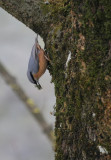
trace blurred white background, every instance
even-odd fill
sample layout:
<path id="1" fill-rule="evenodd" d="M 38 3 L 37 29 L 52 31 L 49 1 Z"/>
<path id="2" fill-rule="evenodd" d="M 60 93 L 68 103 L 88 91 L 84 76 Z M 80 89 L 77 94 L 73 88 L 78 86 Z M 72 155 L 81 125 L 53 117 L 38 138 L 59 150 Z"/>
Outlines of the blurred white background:
<path id="1" fill-rule="evenodd" d="M 0 160 L 54 160 L 54 153 L 52 149 L 52 145 L 42 131 L 39 125 L 29 112 L 26 107 L 15 94 L 11 89 L 4 81 L 3 77 L 0 74 Z M 41 83 L 43 89 L 39 90 L 32 84 L 28 81 L 26 73 L 31 50 L 35 40 L 36 34 L 26 26 L 10 15 L 7 12 L 0 8 L 0 60 L 11 74 L 15 77 L 17 81 L 22 87 L 29 97 L 33 99 L 35 103 L 40 109 L 43 114 L 45 119 L 49 125 L 54 125 L 55 117 L 50 114 L 50 112 L 53 112 L 53 107 L 56 101 L 54 90 L 54 86 L 51 82 L 50 84 L 51 78 L 47 70 L 40 80 L 40 85 Z M 43 48 L 44 44 L 41 38 L 38 40 Z"/>

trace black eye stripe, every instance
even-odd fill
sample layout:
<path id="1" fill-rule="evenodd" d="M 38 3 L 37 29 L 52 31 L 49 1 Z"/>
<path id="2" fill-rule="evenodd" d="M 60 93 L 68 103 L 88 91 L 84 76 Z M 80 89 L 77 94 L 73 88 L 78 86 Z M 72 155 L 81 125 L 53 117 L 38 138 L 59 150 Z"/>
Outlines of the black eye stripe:
<path id="1" fill-rule="evenodd" d="M 33 76 L 32 72 L 30 72 L 30 75 L 34 83 L 34 85 L 35 83 L 38 89 L 42 89 L 42 88 L 38 81 L 35 80 Z"/>
<path id="2" fill-rule="evenodd" d="M 32 72 L 30 72 L 30 75 L 35 85 L 36 84 L 37 86 L 37 83 L 33 76 Z"/>

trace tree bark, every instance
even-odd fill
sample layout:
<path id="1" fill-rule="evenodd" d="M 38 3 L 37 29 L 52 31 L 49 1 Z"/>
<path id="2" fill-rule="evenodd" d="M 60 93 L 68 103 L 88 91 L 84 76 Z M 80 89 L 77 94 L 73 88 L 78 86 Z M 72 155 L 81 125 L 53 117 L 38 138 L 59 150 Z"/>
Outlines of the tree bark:
<path id="1" fill-rule="evenodd" d="M 31 7 L 26 0 L 21 0 L 23 16 L 27 12 L 27 18 L 20 18 L 20 9 L 17 8 L 18 1 L 14 4 L 14 0 L 2 1 L 1 6 L 9 6 L 4 8 L 11 11 L 11 2 L 15 6 L 17 13 L 13 13 L 16 17 L 41 35 L 44 39 L 46 51 L 48 52 L 51 62 L 48 68 L 55 86 L 56 101 L 55 114 L 56 118 L 55 129 L 56 140 L 55 157 L 56 160 L 111 160 L 111 9 L 110 11 L 111 1 L 107 0 L 70 0 L 50 0 L 48 5 L 39 3 L 40 1 L 33 1 L 29 0 L 31 3 Z M 40 8 L 41 14 L 38 13 L 39 10 L 31 9 L 35 6 Z M 30 14 L 32 19 L 30 21 Z M 35 2 L 35 5 L 32 4 Z"/>
<path id="2" fill-rule="evenodd" d="M 44 2 L 43 0 L 16 0 L 18 1 L 14 0 L 0 0 L 0 6 L 4 9 L 9 13 L 15 17 L 20 21 L 24 23 L 24 24 L 30 28 L 35 32 L 39 34 L 45 39 L 46 35 L 47 37 L 48 29 L 50 29 L 46 26 L 48 26 L 48 20 L 49 22 L 48 15 L 49 17 L 48 7 Z M 46 5 L 46 10 L 44 10 L 44 9 Z"/>

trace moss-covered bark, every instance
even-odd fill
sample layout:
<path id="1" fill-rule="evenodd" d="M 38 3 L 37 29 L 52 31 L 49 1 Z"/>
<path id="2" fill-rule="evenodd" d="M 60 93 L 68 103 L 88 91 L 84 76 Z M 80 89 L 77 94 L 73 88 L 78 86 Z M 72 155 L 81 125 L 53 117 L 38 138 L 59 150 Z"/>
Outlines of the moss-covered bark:
<path id="1" fill-rule="evenodd" d="M 111 160 L 111 10 L 110 8 L 111 4 L 111 0 L 72 0 L 50 0 L 48 5 L 41 4 L 42 12 L 43 10 L 44 15 L 48 13 L 48 20 L 45 26 L 45 37 L 44 35 L 45 47 L 51 60 L 51 63 L 49 67 L 50 74 L 52 75 L 52 80 L 55 84 L 56 104 L 55 111 L 56 121 L 55 125 L 56 145 L 56 152 L 55 159 L 58 160 Z M 71 58 L 67 66 L 66 63 L 70 51 L 71 54 Z M 100 153 L 100 148 L 103 148 L 104 153 Z M 36 32 L 36 25 L 33 26 Z"/>
<path id="2" fill-rule="evenodd" d="M 82 1 L 59 1 L 59 4 L 55 2 L 54 7 L 54 19 L 56 20 L 53 24 L 47 40 L 47 50 L 49 51 L 50 57 L 53 63 L 50 69 L 50 73 L 52 74 L 54 85 L 55 83 L 55 92 L 57 99 L 55 111 L 56 121 L 55 131 L 56 139 L 56 160 L 82 160 L 111 159 L 111 40 L 111 9 L 110 11 L 111 2 L 106 0 L 96 0 L 92 1 L 88 0 Z M 71 52 L 71 59 L 68 64 L 68 66 L 66 69 L 66 62 L 70 50 Z M 102 154 L 99 150 L 100 146 L 104 149 L 106 153 Z M 55 1 L 51 1 L 52 6 Z"/>

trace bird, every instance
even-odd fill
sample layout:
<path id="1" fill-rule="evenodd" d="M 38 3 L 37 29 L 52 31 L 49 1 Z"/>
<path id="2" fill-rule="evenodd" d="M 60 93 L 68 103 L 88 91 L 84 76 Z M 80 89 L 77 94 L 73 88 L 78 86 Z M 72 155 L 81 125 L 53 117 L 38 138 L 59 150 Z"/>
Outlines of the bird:
<path id="1" fill-rule="evenodd" d="M 47 59 L 46 59 L 44 50 L 40 47 L 41 46 L 37 44 L 36 46 L 39 51 L 38 56 L 39 66 L 38 64 L 39 69 L 38 67 L 38 72 L 33 74 L 35 80 L 39 80 L 40 77 L 45 73 L 47 66 Z"/>
<path id="2" fill-rule="evenodd" d="M 40 90 L 41 88 L 41 87 L 39 83 L 39 81 L 40 77 L 44 74 L 47 68 L 47 63 L 48 59 L 45 54 L 45 52 L 41 47 L 38 42 L 37 38 L 36 37 L 35 43 L 32 48 L 32 49 L 28 65 L 27 76 L 30 82 L 34 84 L 36 84 L 36 85 Z"/>

